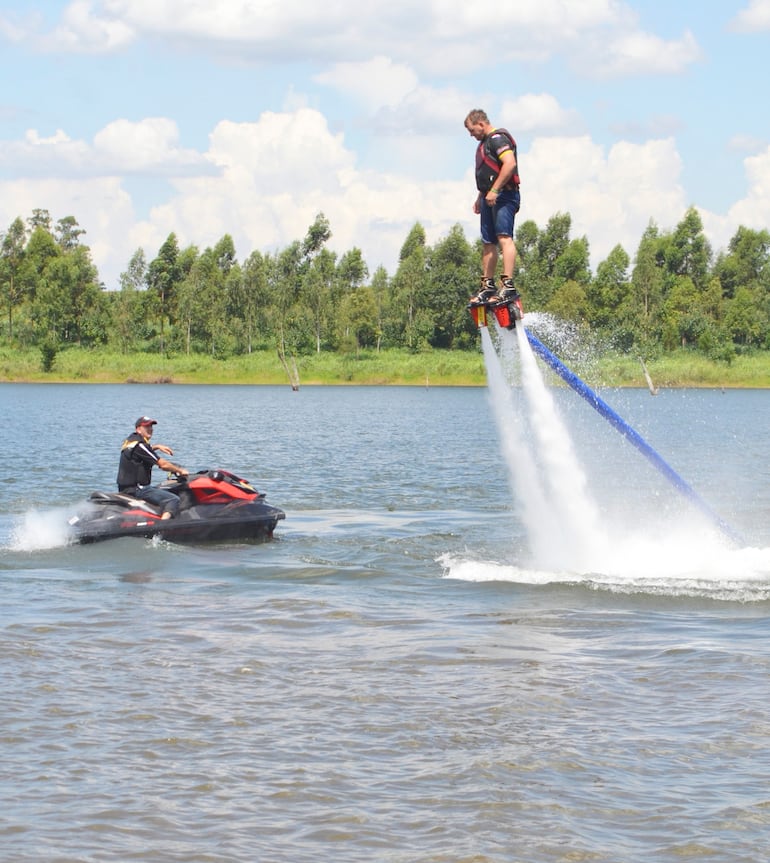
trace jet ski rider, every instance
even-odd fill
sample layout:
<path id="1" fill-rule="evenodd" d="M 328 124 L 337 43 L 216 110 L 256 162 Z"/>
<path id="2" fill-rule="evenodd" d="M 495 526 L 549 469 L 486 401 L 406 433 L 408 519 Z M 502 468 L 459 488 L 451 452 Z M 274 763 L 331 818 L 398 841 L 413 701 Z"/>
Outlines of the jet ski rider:
<path id="1" fill-rule="evenodd" d="M 118 490 L 156 506 L 163 510 L 162 519 L 174 518 L 178 513 L 180 501 L 178 496 L 173 493 L 150 485 L 152 468 L 156 465 L 163 470 L 184 476 L 190 475 L 188 470 L 172 463 L 158 454 L 173 455 L 172 449 L 162 444 L 150 445 L 150 439 L 157 421 L 147 416 L 141 416 L 136 420 L 134 433 L 124 440 L 122 445 L 117 478 Z"/>

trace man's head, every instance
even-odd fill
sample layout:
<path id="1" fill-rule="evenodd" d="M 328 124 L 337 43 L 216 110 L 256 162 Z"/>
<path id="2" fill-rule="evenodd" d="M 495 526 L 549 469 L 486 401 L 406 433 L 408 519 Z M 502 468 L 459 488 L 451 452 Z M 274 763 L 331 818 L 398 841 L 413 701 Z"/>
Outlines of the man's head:
<path id="1" fill-rule="evenodd" d="M 490 122 L 486 112 L 480 109 L 473 109 L 468 114 L 464 122 L 465 127 L 471 136 L 478 140 L 482 140 L 488 133 L 491 128 Z"/>
<path id="2" fill-rule="evenodd" d="M 147 416 L 141 416 L 136 420 L 135 429 L 146 437 L 152 435 L 154 428 L 153 428 L 157 421 Z"/>

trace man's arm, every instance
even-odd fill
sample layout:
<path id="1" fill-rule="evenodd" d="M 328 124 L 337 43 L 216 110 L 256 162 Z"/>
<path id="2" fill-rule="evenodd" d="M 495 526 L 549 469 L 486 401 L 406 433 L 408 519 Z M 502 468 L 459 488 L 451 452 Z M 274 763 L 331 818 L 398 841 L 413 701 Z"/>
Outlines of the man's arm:
<path id="1" fill-rule="evenodd" d="M 508 149 L 498 156 L 502 164 L 500 171 L 492 187 L 486 195 L 485 199 L 488 205 L 495 206 L 497 196 L 502 189 L 504 189 L 516 171 L 517 163 L 513 150 Z"/>
<path id="2" fill-rule="evenodd" d="M 189 475 L 189 470 L 177 465 L 162 457 L 158 457 L 157 466 L 165 471 L 180 475 L 186 476 Z"/>

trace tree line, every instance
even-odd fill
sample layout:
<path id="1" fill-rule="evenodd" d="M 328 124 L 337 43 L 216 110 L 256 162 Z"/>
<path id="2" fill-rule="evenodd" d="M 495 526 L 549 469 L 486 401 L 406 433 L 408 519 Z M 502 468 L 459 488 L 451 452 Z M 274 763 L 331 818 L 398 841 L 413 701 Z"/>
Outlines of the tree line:
<path id="1" fill-rule="evenodd" d="M 326 247 L 332 234 L 328 219 L 320 212 L 304 237 L 273 254 L 254 251 L 239 262 L 231 235 L 225 234 L 213 247 L 181 246 L 175 233 L 169 234 L 152 261 L 138 248 L 120 277 L 120 290 L 105 291 L 76 219 L 71 215 L 54 222 L 48 210 L 38 209 L 25 221 L 18 216 L 0 236 L 0 298 L 5 310 L 4 342 L 19 347 L 40 347 L 50 363 L 57 351 L 71 345 L 106 346 L 123 352 L 204 353 L 221 358 L 268 349 L 290 356 L 324 351 L 474 349 L 479 338 L 465 305 L 480 281 L 480 241 L 469 242 L 458 224 L 431 247 L 421 223 L 415 223 L 402 245 L 394 274 L 381 267 L 371 274 L 358 247 L 338 255 Z M 683 347 L 726 362 L 742 352 L 770 349 L 770 232 L 739 227 L 725 250 L 714 256 L 696 209 L 690 207 L 674 230 L 661 230 L 651 221 L 640 239 L 633 260 L 620 244 L 591 272 L 587 237 L 571 238 L 571 215 L 557 212 L 542 229 L 531 219 L 518 225 L 516 285 L 524 299 L 525 311 L 544 311 L 571 322 L 612 348 L 648 358 Z"/>

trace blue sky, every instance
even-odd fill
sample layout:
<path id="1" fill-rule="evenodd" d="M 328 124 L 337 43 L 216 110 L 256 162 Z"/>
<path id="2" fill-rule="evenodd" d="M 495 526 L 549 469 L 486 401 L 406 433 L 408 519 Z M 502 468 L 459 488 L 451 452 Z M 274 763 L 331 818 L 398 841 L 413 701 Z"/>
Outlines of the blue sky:
<path id="1" fill-rule="evenodd" d="M 210 246 L 229 232 L 241 261 L 252 251 L 273 252 L 303 237 L 319 211 L 331 221 L 333 251 L 361 248 L 371 272 L 382 263 L 392 275 L 407 232 L 419 220 L 433 244 L 459 222 L 470 240 L 477 236 L 472 169 L 475 144 L 462 127 L 468 110 L 479 106 L 517 138 L 522 179 L 522 214 L 542 227 L 554 213 L 570 212 L 573 236 L 587 236 L 594 267 L 620 242 L 632 257 L 650 219 L 663 229 L 674 228 L 690 205 L 698 207 L 714 251 L 723 250 L 739 225 L 770 230 L 770 116 L 763 91 L 770 67 L 770 0 L 474 0 L 387 0 L 277 3 L 271 0 L 0 0 L 0 228 L 43 207 L 55 218 L 76 216 L 106 286 L 115 287 L 133 252 L 141 246 L 150 260 L 172 230 L 185 245 Z"/>

